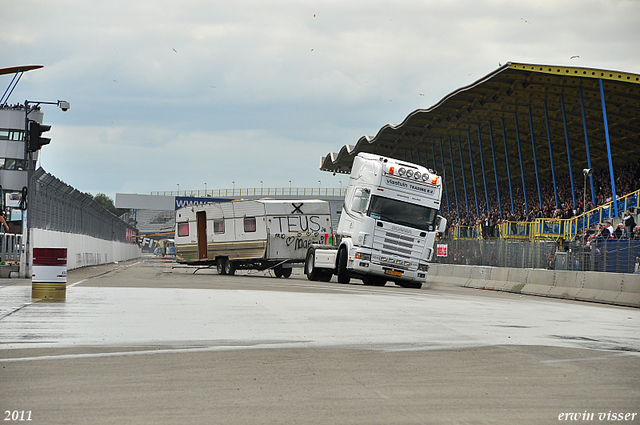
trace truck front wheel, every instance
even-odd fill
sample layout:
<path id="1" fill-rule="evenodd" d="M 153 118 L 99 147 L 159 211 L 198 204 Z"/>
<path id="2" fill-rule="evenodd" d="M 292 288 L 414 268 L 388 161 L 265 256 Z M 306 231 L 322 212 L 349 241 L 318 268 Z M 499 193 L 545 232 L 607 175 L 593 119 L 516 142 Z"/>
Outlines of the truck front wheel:
<path id="1" fill-rule="evenodd" d="M 342 248 L 338 254 L 338 266 L 337 279 L 339 283 L 348 284 L 350 281 L 349 271 L 347 269 L 347 254 L 346 249 Z"/>

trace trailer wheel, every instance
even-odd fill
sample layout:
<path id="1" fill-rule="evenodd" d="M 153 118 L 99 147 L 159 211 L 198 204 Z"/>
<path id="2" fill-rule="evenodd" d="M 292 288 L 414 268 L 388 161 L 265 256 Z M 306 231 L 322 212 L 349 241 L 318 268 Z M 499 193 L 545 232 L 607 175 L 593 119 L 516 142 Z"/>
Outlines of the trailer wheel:
<path id="1" fill-rule="evenodd" d="M 227 274 L 226 273 L 225 266 L 226 268 L 226 262 L 224 258 L 218 258 L 216 261 L 216 267 L 218 274 L 223 275 Z"/>
<path id="2" fill-rule="evenodd" d="M 342 248 L 338 254 L 338 279 L 337 279 L 339 283 L 347 284 L 350 282 L 350 278 L 349 273 L 347 269 L 347 254 L 346 249 Z"/>
<path id="3" fill-rule="evenodd" d="M 236 270 L 236 266 L 235 265 L 232 261 L 228 260 L 226 260 L 224 264 L 224 274 L 229 275 L 234 275 Z"/>
<path id="4" fill-rule="evenodd" d="M 282 278 L 280 277 L 288 278 L 290 277 L 292 273 L 292 269 L 290 268 L 285 268 L 280 265 L 274 268 L 274 271 L 276 278 Z"/>

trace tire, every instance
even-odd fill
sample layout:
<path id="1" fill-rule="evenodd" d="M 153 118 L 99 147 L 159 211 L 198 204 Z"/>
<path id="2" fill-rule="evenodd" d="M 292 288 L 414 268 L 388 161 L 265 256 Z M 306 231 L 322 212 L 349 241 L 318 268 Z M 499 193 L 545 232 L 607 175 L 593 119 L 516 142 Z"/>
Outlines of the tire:
<path id="1" fill-rule="evenodd" d="M 364 285 L 373 286 L 385 286 L 387 280 L 380 276 L 376 276 L 368 275 L 362 278 Z"/>
<path id="2" fill-rule="evenodd" d="M 315 250 L 309 250 L 306 257 L 305 262 L 305 273 L 309 281 L 319 281 L 321 278 L 321 271 L 314 267 L 315 257 Z"/>
<path id="3" fill-rule="evenodd" d="M 223 258 L 218 258 L 216 261 L 216 265 L 217 271 L 219 275 L 225 275 L 226 273 L 225 269 L 226 263 L 225 259 Z"/>
<path id="4" fill-rule="evenodd" d="M 276 278 L 281 278 L 282 276 L 282 270 L 281 266 L 276 266 L 273 270 Z"/>
<path id="5" fill-rule="evenodd" d="M 395 282 L 396 285 L 407 288 L 416 289 L 421 289 L 422 287 L 422 283 L 416 282 L 405 282 L 399 283 L 401 282 Z"/>
<path id="6" fill-rule="evenodd" d="M 322 282 L 330 282 L 333 276 L 333 273 L 329 271 L 325 271 L 323 270 L 320 276 L 319 280 Z"/>
<path id="7" fill-rule="evenodd" d="M 347 269 L 347 253 L 345 248 L 339 250 L 338 257 L 338 279 L 337 279 L 339 283 L 347 284 L 350 282 L 350 278 L 349 273 Z"/>
<path id="8" fill-rule="evenodd" d="M 282 271 L 282 277 L 287 278 L 289 278 L 291 276 L 292 272 L 292 268 L 283 268 Z"/>
<path id="9" fill-rule="evenodd" d="M 367 275 L 362 277 L 362 281 L 364 285 L 369 286 L 373 286 L 375 285 L 373 276 Z"/>
<path id="10" fill-rule="evenodd" d="M 231 261 L 230 260 L 226 260 L 224 266 L 224 274 L 229 275 L 234 275 L 236 270 L 235 264 Z"/>

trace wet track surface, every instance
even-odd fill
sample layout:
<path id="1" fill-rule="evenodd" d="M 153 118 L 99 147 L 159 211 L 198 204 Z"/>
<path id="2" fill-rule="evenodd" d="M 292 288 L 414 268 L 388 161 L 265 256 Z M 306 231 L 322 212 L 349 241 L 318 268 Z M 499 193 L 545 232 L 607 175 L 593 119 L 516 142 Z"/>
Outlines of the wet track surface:
<path id="1" fill-rule="evenodd" d="M 309 282 L 298 268 L 290 279 L 276 279 L 263 272 L 220 277 L 214 269 L 196 269 L 149 258 L 70 272 L 65 302 L 32 302 L 30 281 L 13 279 L 0 281 L 0 365 L 5 390 L 0 389 L 1 409 L 19 408 L 15 403 L 30 404 L 20 408 L 38 412 L 39 423 L 126 423 L 173 422 L 182 407 L 176 400 L 196 408 L 184 413 L 182 423 L 391 423 L 509 423 L 514 412 L 527 423 L 552 423 L 565 409 L 638 411 L 640 404 L 640 310 L 627 308 L 436 285 L 417 290 L 392 286 L 376 287 Z M 118 402 L 138 412 L 132 417 L 109 408 Z M 99 419 L 82 402 L 102 407 L 104 412 Z M 229 395 L 230 388 L 249 391 L 238 398 Z M 59 399 L 57 385 L 72 395 Z M 220 416 L 218 421 L 211 421 L 213 410 Z M 55 412 L 44 421 L 42 412 Z M 171 411 L 159 409 L 160 405 L 172 406 Z"/>
<path id="2" fill-rule="evenodd" d="M 193 275 L 194 268 L 171 267 L 152 258 L 143 262 L 126 265 L 108 274 L 124 273 L 126 269 L 151 267 L 150 280 L 145 287 L 97 287 L 88 285 L 109 282 L 104 276 L 69 284 L 65 302 L 32 302 L 30 286 L 16 285 L 0 288 L 0 339 L 2 348 L 68 347 L 75 346 L 205 346 L 214 348 L 264 345 L 283 347 L 344 347 L 386 350 L 445 349 L 513 344 L 584 348 L 632 353 L 640 353 L 640 310 L 595 304 L 564 302 L 550 299 L 513 295 L 489 297 L 472 296 L 476 290 L 455 293 L 436 289 L 410 290 L 393 286 L 374 288 L 357 285 L 321 284 L 308 282 L 299 271 L 290 279 L 275 279 L 262 274 L 249 276 L 219 276 L 209 269 Z M 188 288 L 190 281 L 209 281 L 210 288 Z M 154 287 L 154 281 L 172 283 L 174 287 Z"/>

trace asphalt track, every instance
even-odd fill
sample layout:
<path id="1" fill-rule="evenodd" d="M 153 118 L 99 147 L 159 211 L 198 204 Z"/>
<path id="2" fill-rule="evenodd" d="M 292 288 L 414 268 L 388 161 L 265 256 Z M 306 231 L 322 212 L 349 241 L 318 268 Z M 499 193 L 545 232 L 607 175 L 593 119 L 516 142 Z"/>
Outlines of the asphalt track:
<path id="1" fill-rule="evenodd" d="M 296 269 L 291 279 L 278 279 L 263 272 L 221 277 L 213 270 L 179 266 L 149 257 L 141 260 L 70 271 L 65 302 L 31 302 L 31 281 L 16 279 L 0 280 L 0 409 L 6 423 L 23 421 L 36 424 L 208 424 L 212 423 L 345 424 L 437 423 L 442 424 L 542 424 L 568 421 L 587 423 L 640 423 L 640 311 L 636 309 L 526 296 L 435 284 L 417 291 L 394 286 L 376 287 L 310 282 Z"/>

